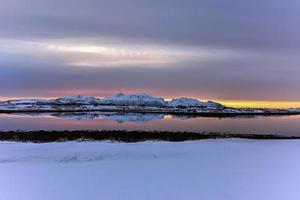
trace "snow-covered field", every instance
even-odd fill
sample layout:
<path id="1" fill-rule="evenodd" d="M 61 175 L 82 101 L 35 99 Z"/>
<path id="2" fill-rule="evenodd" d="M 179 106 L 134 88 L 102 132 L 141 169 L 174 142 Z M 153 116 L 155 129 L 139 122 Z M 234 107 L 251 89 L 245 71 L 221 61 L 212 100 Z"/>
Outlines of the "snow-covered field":
<path id="1" fill-rule="evenodd" d="M 258 140 L 225 139 L 227 140 L 209 140 L 194 142 L 168 143 L 164 142 L 150 142 L 129 144 L 104 142 L 86 142 L 79 143 L 73 142 L 41 144 L 0 142 L 0 200 L 72 200 L 121 199 L 138 200 L 151 199 L 159 200 L 172 199 L 193 200 L 206 199 L 221 200 L 225 199 L 234 200 L 298 200 L 300 196 L 299 184 L 300 180 L 300 140 L 278 140 L 274 141 Z"/>

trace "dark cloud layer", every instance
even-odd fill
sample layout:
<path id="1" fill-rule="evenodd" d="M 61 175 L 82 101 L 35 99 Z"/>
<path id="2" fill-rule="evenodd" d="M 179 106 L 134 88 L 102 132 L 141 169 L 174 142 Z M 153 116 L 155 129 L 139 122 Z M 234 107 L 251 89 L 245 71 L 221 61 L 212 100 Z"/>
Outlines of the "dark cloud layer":
<path id="1" fill-rule="evenodd" d="M 222 45 L 277 46 L 298 47 L 300 40 L 299 14 L 298 10 L 300 3 L 296 0 L 259 0 L 247 1 L 231 0 L 227 1 L 211 0 L 189 0 L 185 1 L 175 0 L 154 1 L 138 0 L 121 0 L 99 1 L 89 0 L 85 1 L 75 0 L 54 1 L 36 0 L 21 1 L 13 0 L 1 0 L 1 16 L 0 23 L 2 28 L 1 35 L 21 37 L 61 37 L 91 35 L 111 35 L 115 36 L 155 40 L 162 40 L 168 42 L 179 42 L 195 44 Z"/>
<path id="2" fill-rule="evenodd" d="M 154 92 L 158 95 L 176 96 L 185 95 L 208 98 L 237 99 L 282 100 L 299 100 L 300 70 L 300 17 L 299 12 L 300 2 L 296 0 L 254 0 L 250 1 L 230 0 L 226 1 L 212 0 L 154 0 L 150 1 L 144 0 L 62 0 L 22 0 L 0 0 L 0 41 L 6 41 L 8 45 L 14 41 L 40 41 L 57 40 L 62 41 L 72 39 L 84 43 L 86 38 L 98 44 L 98 38 L 113 38 L 115 44 L 126 45 L 132 43 L 136 44 L 173 45 L 188 48 L 209 48 L 231 50 L 238 52 L 246 52 L 245 56 L 232 56 L 226 59 L 218 59 L 202 62 L 186 60 L 171 66 L 142 67 L 136 66 L 96 68 L 72 66 L 59 56 L 53 57 L 35 52 L 28 56 L 27 51 L 17 51 L 19 46 L 8 52 L 7 47 L 0 51 L 0 96 L 54 96 L 60 94 L 56 91 L 82 89 L 98 95 L 119 89 Z"/>

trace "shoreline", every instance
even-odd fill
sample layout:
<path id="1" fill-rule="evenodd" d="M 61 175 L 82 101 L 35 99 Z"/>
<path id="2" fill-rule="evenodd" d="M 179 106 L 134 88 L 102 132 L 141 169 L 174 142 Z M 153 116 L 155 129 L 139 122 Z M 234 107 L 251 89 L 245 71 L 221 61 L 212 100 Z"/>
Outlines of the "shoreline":
<path id="1" fill-rule="evenodd" d="M 116 142 L 131 143 L 149 141 L 163 141 L 172 142 L 193 141 L 209 139 L 221 139 L 236 138 L 245 139 L 268 140 L 291 139 L 300 139 L 300 136 L 289 136 L 266 134 L 240 134 L 228 133 L 206 132 L 183 132 L 161 131 L 137 131 L 115 130 L 105 130 L 97 131 L 79 130 L 69 131 L 65 130 L 59 131 L 50 131 L 39 130 L 35 131 L 0 131 L 0 141 L 20 142 L 33 143 L 67 142 L 68 141 L 109 141 Z"/>

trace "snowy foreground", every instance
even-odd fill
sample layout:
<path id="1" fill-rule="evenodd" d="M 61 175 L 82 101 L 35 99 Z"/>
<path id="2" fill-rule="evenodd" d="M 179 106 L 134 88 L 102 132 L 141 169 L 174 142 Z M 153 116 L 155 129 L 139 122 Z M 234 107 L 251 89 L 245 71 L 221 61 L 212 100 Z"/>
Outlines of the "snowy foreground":
<path id="1" fill-rule="evenodd" d="M 73 96 L 68 96 L 50 100 L 40 99 L 24 99 L 4 101 L 0 102 L 0 112 L 66 112 L 91 111 L 114 112 L 151 113 L 178 114 L 196 114 L 200 115 L 209 114 L 225 115 L 248 114 L 266 115 L 271 114 L 300 114 L 300 109 L 287 109 L 283 110 L 277 109 L 243 109 L 227 108 L 220 103 L 209 101 L 206 102 L 195 99 L 184 97 L 168 101 L 160 97 L 155 97 L 142 93 L 127 95 L 120 93 L 110 97 L 99 98 L 88 96 L 83 96 L 79 95 Z"/>
<path id="2" fill-rule="evenodd" d="M 0 142 L 0 199 L 9 200 L 65 200 L 69 199 L 76 200 L 116 199 L 141 200 L 148 199 L 163 200 L 167 199 L 178 200 L 197 200 L 201 199 L 210 200 L 281 200 L 285 199 L 292 200 L 298 200 L 300 196 L 299 184 L 300 180 L 300 140 L 279 140 L 273 141 L 260 140 L 222 139 L 191 142 L 172 143 L 162 142 L 151 142 L 127 144 L 123 143 L 96 142 L 80 143 L 72 142 L 40 144 L 22 143 Z"/>

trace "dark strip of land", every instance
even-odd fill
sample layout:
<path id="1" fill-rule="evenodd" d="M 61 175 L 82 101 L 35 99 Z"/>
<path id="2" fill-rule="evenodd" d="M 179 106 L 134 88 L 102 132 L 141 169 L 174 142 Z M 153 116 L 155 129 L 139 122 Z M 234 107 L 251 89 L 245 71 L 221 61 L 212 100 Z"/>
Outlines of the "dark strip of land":
<path id="1" fill-rule="evenodd" d="M 300 136 L 287 136 L 273 135 L 251 134 L 243 134 L 221 133 L 212 133 L 214 132 L 207 133 L 185 132 L 152 131 L 133 131 L 113 130 L 93 131 L 89 131 L 80 130 L 76 131 L 16 131 L 0 132 L 0 141 L 28 142 L 37 143 L 61 142 L 70 141 L 113 141 L 131 143 L 131 142 L 154 141 L 168 141 L 172 142 L 189 141 L 209 139 L 235 138 L 254 139 L 300 139 Z"/>

